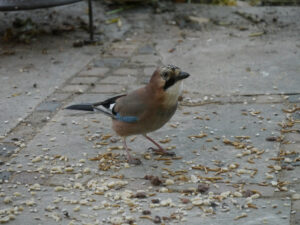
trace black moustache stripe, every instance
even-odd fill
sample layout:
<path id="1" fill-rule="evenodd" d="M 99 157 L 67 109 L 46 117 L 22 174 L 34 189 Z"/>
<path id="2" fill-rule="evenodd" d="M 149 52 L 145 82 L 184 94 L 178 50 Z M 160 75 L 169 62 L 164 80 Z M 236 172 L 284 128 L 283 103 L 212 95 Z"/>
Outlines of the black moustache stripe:
<path id="1" fill-rule="evenodd" d="M 169 78 L 171 79 L 167 80 L 164 86 L 164 90 L 166 90 L 170 87 L 174 85 L 176 81 L 174 78 Z"/>

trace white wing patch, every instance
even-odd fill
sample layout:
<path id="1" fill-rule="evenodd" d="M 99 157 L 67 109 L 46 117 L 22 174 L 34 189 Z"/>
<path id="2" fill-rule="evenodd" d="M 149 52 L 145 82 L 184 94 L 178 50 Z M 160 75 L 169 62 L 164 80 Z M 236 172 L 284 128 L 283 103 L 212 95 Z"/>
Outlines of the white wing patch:
<path id="1" fill-rule="evenodd" d="M 94 107 L 94 111 L 99 111 L 108 115 L 112 117 L 113 116 L 114 116 L 112 112 L 111 106 L 109 109 L 101 105 L 100 105 L 96 107 Z M 112 105 L 114 105 L 113 103 Z"/>
<path id="2" fill-rule="evenodd" d="M 112 111 L 115 105 L 115 103 L 113 103 L 109 105 L 109 109 Z"/>

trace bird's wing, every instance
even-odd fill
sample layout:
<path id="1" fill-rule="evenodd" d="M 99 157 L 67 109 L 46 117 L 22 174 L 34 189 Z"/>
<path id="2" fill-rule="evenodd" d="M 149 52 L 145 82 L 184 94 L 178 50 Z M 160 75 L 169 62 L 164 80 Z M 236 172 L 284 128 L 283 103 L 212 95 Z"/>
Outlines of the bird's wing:
<path id="1" fill-rule="evenodd" d="M 125 122 L 136 122 L 141 119 L 147 108 L 147 104 L 146 99 L 148 98 L 145 98 L 146 94 L 144 88 L 142 88 L 130 93 L 127 95 L 117 99 L 116 98 L 116 102 L 113 108 L 113 112 L 116 117 L 116 119 Z"/>
<path id="2" fill-rule="evenodd" d="M 101 102 L 91 103 L 85 104 L 81 104 L 71 105 L 65 109 L 79 110 L 92 111 L 96 111 L 101 112 L 108 116 L 112 117 L 112 118 L 123 122 L 132 123 L 136 122 L 140 120 L 147 110 L 149 105 L 149 97 L 147 101 L 147 93 L 144 87 L 137 90 L 126 95 L 120 95 L 113 97 Z"/>
<path id="3" fill-rule="evenodd" d="M 105 100 L 105 101 L 93 103 L 92 106 L 94 111 L 99 111 L 113 118 L 117 117 L 116 116 L 113 110 L 116 103 L 116 100 L 125 96 L 127 95 L 123 94 L 121 95 L 115 96 L 111 98 Z"/>

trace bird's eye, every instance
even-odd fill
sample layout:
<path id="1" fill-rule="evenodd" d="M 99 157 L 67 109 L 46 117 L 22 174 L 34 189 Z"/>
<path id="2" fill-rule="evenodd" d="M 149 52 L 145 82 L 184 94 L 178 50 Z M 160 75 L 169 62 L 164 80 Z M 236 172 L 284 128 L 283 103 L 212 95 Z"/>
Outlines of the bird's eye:
<path id="1" fill-rule="evenodd" d="M 165 80 L 169 79 L 168 78 L 168 73 L 167 72 L 163 72 L 162 74 L 162 78 Z"/>

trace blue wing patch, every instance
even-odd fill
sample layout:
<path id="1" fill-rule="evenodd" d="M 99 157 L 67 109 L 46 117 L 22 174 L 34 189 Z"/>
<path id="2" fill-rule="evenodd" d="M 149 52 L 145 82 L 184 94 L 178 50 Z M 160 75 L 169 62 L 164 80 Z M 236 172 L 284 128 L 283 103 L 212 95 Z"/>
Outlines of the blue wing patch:
<path id="1" fill-rule="evenodd" d="M 120 121 L 130 123 L 137 122 L 138 120 L 138 118 L 134 116 L 122 116 L 118 113 L 117 113 L 115 118 Z"/>

